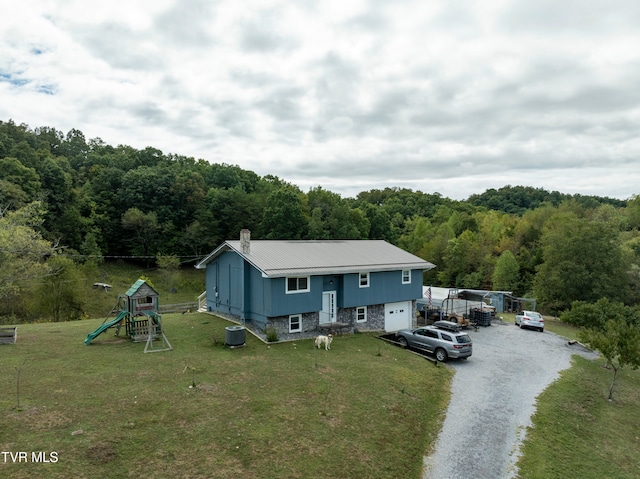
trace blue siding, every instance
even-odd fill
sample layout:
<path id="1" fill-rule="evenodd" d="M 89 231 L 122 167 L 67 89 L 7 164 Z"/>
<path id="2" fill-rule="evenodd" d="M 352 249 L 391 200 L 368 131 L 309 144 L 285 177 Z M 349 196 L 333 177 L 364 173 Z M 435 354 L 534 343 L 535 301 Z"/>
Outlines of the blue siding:
<path id="1" fill-rule="evenodd" d="M 252 320 L 265 325 L 268 317 L 272 317 L 320 311 L 322 304 L 323 277 L 311 277 L 310 282 L 310 292 L 286 294 L 286 278 L 276 278 L 272 279 L 264 278 L 260 272 L 233 252 L 225 252 L 206 266 L 207 309 L 236 316 L 242 319 Z"/>
<path id="2" fill-rule="evenodd" d="M 226 252 L 219 256 L 216 260 L 207 265 L 206 274 L 207 306 L 208 310 L 221 312 L 241 316 L 242 308 L 242 295 L 243 259 L 234 253 Z"/>
<path id="3" fill-rule="evenodd" d="M 322 304 L 323 278 L 319 276 L 314 276 L 310 278 L 310 292 L 286 294 L 286 278 L 276 278 L 269 280 L 271 289 L 272 305 L 269 316 L 278 316 L 314 312 L 321 310 Z"/>
<path id="4" fill-rule="evenodd" d="M 247 263 L 246 268 L 247 300 L 245 304 L 245 318 L 256 322 L 265 325 L 269 315 L 268 312 L 271 308 L 271 304 L 270 285 L 268 280 L 262 277 L 261 273 L 256 269 Z"/>
<path id="5" fill-rule="evenodd" d="M 369 287 L 363 288 L 359 288 L 359 274 L 350 274 L 344 276 L 344 282 L 343 297 L 341 307 L 354 307 L 403 301 L 414 300 L 422 297 L 422 270 L 412 270 L 411 277 L 411 283 L 407 284 L 402 284 L 402 273 L 399 269 L 398 271 L 380 272 L 371 272 L 369 280 Z"/>
<path id="6" fill-rule="evenodd" d="M 206 266 L 207 310 L 230 314 L 265 325 L 269 318 L 295 314 L 319 312 L 322 308 L 322 291 L 337 291 L 337 308 L 348 308 L 419 299 L 422 295 L 422 270 L 412 270 L 411 284 L 402 284 L 402 274 L 401 270 L 386 272 L 371 272 L 370 277 L 370 286 L 366 288 L 359 288 L 359 274 L 316 276 L 310 277 L 310 292 L 286 294 L 286 278 L 264 278 L 260 272 L 235 253 L 227 250 Z"/>

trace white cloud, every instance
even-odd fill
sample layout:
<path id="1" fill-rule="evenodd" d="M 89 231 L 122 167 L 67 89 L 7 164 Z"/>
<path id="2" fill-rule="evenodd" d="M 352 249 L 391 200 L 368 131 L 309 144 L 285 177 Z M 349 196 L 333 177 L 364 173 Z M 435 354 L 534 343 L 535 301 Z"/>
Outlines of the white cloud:
<path id="1" fill-rule="evenodd" d="M 473 10 L 466 1 L 283 1 L 127 0 L 88 5 L 80 1 L 25 0 L 0 19 L 0 119 L 63 129 L 80 128 L 88 138 L 100 137 L 108 143 L 145 147 L 238 165 L 262 175 L 274 174 L 305 188 L 319 185 L 349 197 L 370 188 L 405 187 L 462 199 L 490 188 L 520 184 L 567 192 L 627 198 L 638 193 L 640 140 L 636 139 L 640 113 L 640 50 L 640 6 L 624 0 L 553 1 L 492 0 Z"/>

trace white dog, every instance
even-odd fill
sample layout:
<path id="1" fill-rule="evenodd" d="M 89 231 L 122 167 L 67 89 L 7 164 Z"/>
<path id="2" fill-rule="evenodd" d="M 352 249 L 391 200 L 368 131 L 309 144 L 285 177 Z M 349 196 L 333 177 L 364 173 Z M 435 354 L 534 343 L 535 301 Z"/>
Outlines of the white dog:
<path id="1" fill-rule="evenodd" d="M 316 337 L 315 342 L 315 346 L 319 348 L 324 344 L 325 348 L 325 350 L 329 350 L 333 337 L 331 334 L 327 335 L 328 336 L 322 335 Z"/>

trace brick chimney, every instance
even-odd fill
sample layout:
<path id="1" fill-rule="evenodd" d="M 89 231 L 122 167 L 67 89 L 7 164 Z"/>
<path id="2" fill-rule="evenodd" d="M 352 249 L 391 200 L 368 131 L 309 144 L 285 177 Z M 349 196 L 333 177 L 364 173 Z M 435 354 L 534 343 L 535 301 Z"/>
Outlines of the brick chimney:
<path id="1" fill-rule="evenodd" d="M 242 229 L 240 232 L 240 240 L 241 252 L 244 254 L 249 254 L 250 252 L 250 230 L 246 229 Z"/>

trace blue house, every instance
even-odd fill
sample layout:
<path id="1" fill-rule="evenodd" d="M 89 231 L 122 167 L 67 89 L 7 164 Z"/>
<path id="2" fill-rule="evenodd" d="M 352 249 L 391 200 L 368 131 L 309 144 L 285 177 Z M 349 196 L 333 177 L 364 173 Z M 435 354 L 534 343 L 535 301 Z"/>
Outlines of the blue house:
<path id="1" fill-rule="evenodd" d="M 269 326 L 277 330 L 279 337 L 290 337 L 295 334 L 334 328 L 393 331 L 414 326 L 416 302 L 423 294 L 422 285 L 423 271 L 434 268 L 433 264 L 384 241 L 368 240 L 323 240 L 319 241 L 251 240 L 249 230 L 241 230 L 240 241 L 226 241 L 195 266 L 199 269 L 206 269 L 206 310 L 241 320 L 256 330 L 262 331 Z"/>

